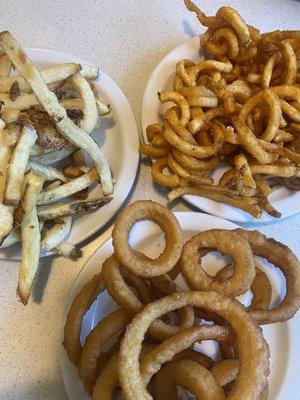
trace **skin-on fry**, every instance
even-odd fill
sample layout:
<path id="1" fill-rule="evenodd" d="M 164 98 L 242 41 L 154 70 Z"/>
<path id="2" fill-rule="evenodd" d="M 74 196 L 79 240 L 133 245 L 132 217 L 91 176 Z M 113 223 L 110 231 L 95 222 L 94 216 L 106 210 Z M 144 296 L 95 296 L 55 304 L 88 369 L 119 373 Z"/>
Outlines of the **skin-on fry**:
<path id="1" fill-rule="evenodd" d="M 95 169 L 91 169 L 91 170 L 83 175 L 68 182 L 62 185 L 57 188 L 45 191 L 40 194 L 37 204 L 40 205 L 44 205 L 48 204 L 53 203 L 58 200 L 62 199 L 84 189 L 88 187 L 98 179 L 98 175 Z"/>
<path id="2" fill-rule="evenodd" d="M 15 66 L 30 85 L 37 98 L 49 115 L 55 122 L 58 129 L 62 135 L 74 145 L 86 151 L 91 157 L 101 181 L 103 192 L 106 195 L 113 193 L 113 184 L 110 169 L 107 161 L 95 141 L 70 120 L 64 108 L 59 103 L 56 97 L 48 88 L 39 72 L 33 64 L 28 58 L 15 39 L 11 36 L 9 32 L 2 32 L 0 35 L 0 44 Z"/>
<path id="3" fill-rule="evenodd" d="M 48 206 L 42 206 L 37 209 L 39 220 L 50 220 L 62 218 L 76 214 L 80 214 L 85 213 L 92 212 L 100 208 L 110 202 L 113 198 L 105 196 L 91 200 L 83 201 L 78 201 L 69 203 L 59 204 L 55 204 Z"/>
<path id="4" fill-rule="evenodd" d="M 72 221 L 71 217 L 65 217 L 63 218 L 62 218 L 56 222 L 54 224 L 50 229 L 46 230 L 43 239 L 41 243 L 41 249 L 48 251 L 52 250 L 55 247 L 61 243 L 69 234 L 71 229 Z"/>
<path id="5" fill-rule="evenodd" d="M 26 305 L 30 295 L 37 270 L 39 261 L 40 245 L 40 231 L 36 208 L 36 202 L 43 185 L 44 180 L 41 176 L 28 172 L 27 184 L 22 205 L 25 213 L 23 222 L 21 227 L 22 241 L 22 256 L 19 274 L 19 278 L 17 291 L 23 304 Z"/>
<path id="6" fill-rule="evenodd" d="M 82 256 L 82 251 L 72 244 L 66 241 L 61 241 L 54 249 L 54 251 L 58 254 L 66 258 L 69 258 L 73 260 L 76 260 Z"/>
<path id="7" fill-rule="evenodd" d="M 83 101 L 83 117 L 80 122 L 80 128 L 87 133 L 91 133 L 95 129 L 98 119 L 98 112 L 94 94 L 88 82 L 80 73 L 75 73 L 70 79 L 71 82 L 75 89 L 80 95 Z"/>
<path id="8" fill-rule="evenodd" d="M 83 317 L 99 294 L 105 289 L 102 281 L 101 274 L 98 274 L 93 277 L 81 290 L 77 295 L 73 301 L 69 311 L 67 317 L 64 329 L 64 338 L 63 345 L 71 362 L 76 366 L 78 365 L 80 359 L 81 349 L 80 335 L 82 322 Z"/>
<path id="9" fill-rule="evenodd" d="M 31 170 L 36 174 L 42 175 L 44 177 L 45 181 L 53 181 L 58 180 L 62 182 L 67 182 L 68 179 L 64 176 L 65 175 L 55 168 L 45 165 L 34 162 L 29 160 L 27 164 L 27 170 Z"/>
<path id="10" fill-rule="evenodd" d="M 37 139 L 37 135 L 35 129 L 31 126 L 24 126 L 21 135 L 20 139 L 15 148 L 12 154 L 7 174 L 7 181 L 4 198 L 5 204 L 10 205 L 17 205 L 21 199 L 22 191 L 22 184 L 28 160 L 29 159 L 30 149 Z"/>
<path id="11" fill-rule="evenodd" d="M 74 63 L 64 63 L 45 68 L 41 72 L 42 77 L 46 84 L 50 84 L 54 82 L 63 81 L 67 79 L 71 76 L 78 72 L 79 72 L 87 79 L 95 79 L 98 75 L 99 71 L 97 67 L 86 65 L 82 65 Z M 20 88 L 22 92 L 30 92 L 31 88 L 26 81 L 22 76 L 13 76 L 1 80 L 0 85 L 0 92 L 8 92 L 9 88 L 10 88 L 14 81 L 17 81 Z"/>
<path id="12" fill-rule="evenodd" d="M 251 318 L 238 303 L 219 293 L 213 292 L 191 292 L 187 293 L 178 293 L 156 301 L 147 305 L 141 313 L 137 314 L 127 328 L 120 347 L 120 361 L 119 368 L 120 380 L 125 396 L 129 400 L 153 399 L 146 391 L 140 371 L 138 359 L 142 341 L 152 321 L 164 314 L 189 304 L 195 307 L 202 308 L 215 312 L 228 321 L 236 336 L 236 344 L 239 356 L 240 366 L 236 381 L 235 388 L 236 398 L 258 397 L 265 388 L 267 384 L 267 378 L 269 366 L 269 354 L 268 347 L 263 337 L 260 329 L 255 324 Z M 256 367 L 249 367 L 249 354 L 251 354 L 251 365 Z M 245 346 L 245 338 L 247 338 L 247 346 Z"/>
<path id="13" fill-rule="evenodd" d="M 11 208 L 12 207 L 5 206 L 4 204 L 0 203 L 0 244 L 2 245 L 5 238 L 9 235 L 13 228 L 13 224 L 14 220 L 13 215 Z"/>
<path id="14" fill-rule="evenodd" d="M 31 161 L 46 165 L 52 164 L 65 158 L 71 155 L 76 151 L 76 147 L 72 145 L 68 145 L 59 150 L 54 150 L 50 152 L 40 155 L 31 155 L 29 161 Z"/>

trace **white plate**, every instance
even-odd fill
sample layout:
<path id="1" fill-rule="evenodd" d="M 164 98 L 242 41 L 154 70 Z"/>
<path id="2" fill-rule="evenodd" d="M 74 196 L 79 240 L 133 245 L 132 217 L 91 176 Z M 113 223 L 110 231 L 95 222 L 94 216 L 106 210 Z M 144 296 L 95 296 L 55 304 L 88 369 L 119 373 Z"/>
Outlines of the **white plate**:
<path id="1" fill-rule="evenodd" d="M 179 46 L 166 55 L 156 67 L 150 77 L 146 86 L 143 99 L 141 120 L 142 124 L 143 140 L 147 143 L 146 131 L 147 125 L 161 121 L 160 115 L 170 106 L 169 103 L 165 104 L 160 103 L 157 96 L 157 92 L 166 89 L 172 89 L 172 83 L 177 62 L 182 59 L 190 59 L 194 61 L 199 60 L 199 37 L 194 37 Z M 220 217 L 229 220 L 237 222 L 262 223 L 278 220 L 265 213 L 258 219 L 236 208 L 208 199 L 202 197 L 186 195 L 182 197 L 188 202 L 198 208 L 206 212 Z M 270 195 L 269 198 L 274 207 L 282 213 L 282 219 L 295 214 L 300 211 L 300 192 L 295 192 L 285 188 L 280 188 Z"/>
<path id="2" fill-rule="evenodd" d="M 113 200 L 102 208 L 94 212 L 76 217 L 73 220 L 72 230 L 68 239 L 72 244 L 77 244 L 88 238 L 107 223 L 116 213 L 126 199 L 133 185 L 137 173 L 139 160 L 139 134 L 133 112 L 127 99 L 121 90 L 113 80 L 107 75 L 101 71 L 99 76 L 95 82 L 96 88 L 100 98 L 112 106 L 112 111 L 110 115 L 100 118 L 100 127 L 94 131 L 92 135 L 99 144 L 108 160 L 112 170 L 113 176 L 116 181 L 114 188 Z M 39 68 L 44 68 L 54 64 L 69 62 L 73 62 L 87 64 L 87 62 L 75 56 L 60 51 L 36 48 L 29 48 L 25 50 L 29 56 Z M 20 260 L 21 251 L 20 245 L 15 245 L 6 249 L 0 250 L 0 259 Z M 101 190 L 99 186 L 90 191 L 89 198 L 93 198 L 101 194 Z M 48 254 L 44 252 L 42 256 Z"/>
<path id="3" fill-rule="evenodd" d="M 300 394 L 299 367 L 300 341 L 299 333 L 300 313 L 293 319 L 285 323 L 270 325 L 263 327 L 264 334 L 270 346 L 271 354 L 271 374 L 269 378 L 270 390 L 270 400 L 299 400 L 296 394 Z M 213 216 L 191 212 L 179 212 L 175 214 L 183 230 L 185 241 L 200 231 L 216 228 L 227 229 L 236 229 L 237 225 Z M 154 257 L 158 255 L 164 242 L 163 235 L 157 226 L 150 222 L 144 221 L 135 225 L 130 237 L 130 243 L 136 249 Z M 70 305 L 75 296 L 83 286 L 94 274 L 98 273 L 104 260 L 114 252 L 110 238 L 91 256 L 79 274 L 71 290 L 66 303 L 63 324 Z M 63 346 L 60 346 L 60 366 L 66 389 L 70 400 L 88 400 L 89 396 L 85 393 L 78 376 L 77 371 L 68 359 Z M 99 296 L 83 319 L 81 338 L 83 342 L 86 336 L 99 320 L 118 307 L 106 291 Z M 266 271 L 273 285 L 272 305 L 280 300 L 284 285 L 282 275 L 272 267 L 263 262 L 262 264 Z M 204 260 L 207 269 L 211 272 L 215 272 L 223 267 L 228 260 L 217 253 L 210 253 Z M 206 342 L 204 351 L 212 352 L 212 343 Z M 249 293 L 244 295 L 242 299 L 245 303 L 249 302 L 250 297 Z"/>

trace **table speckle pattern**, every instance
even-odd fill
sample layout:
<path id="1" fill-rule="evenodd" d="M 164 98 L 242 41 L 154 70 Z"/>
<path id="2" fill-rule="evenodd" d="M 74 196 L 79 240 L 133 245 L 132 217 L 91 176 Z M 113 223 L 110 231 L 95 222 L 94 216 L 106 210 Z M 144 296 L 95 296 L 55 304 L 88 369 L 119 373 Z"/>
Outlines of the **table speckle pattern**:
<path id="1" fill-rule="evenodd" d="M 84 1 L 42 0 L 2 0 L 3 9 L 0 16 L 1 30 L 10 30 L 23 45 L 64 50 L 98 65 L 117 82 L 129 99 L 139 124 L 142 97 L 144 88 L 152 70 L 164 55 L 179 44 L 202 31 L 194 15 L 186 12 L 182 0 L 88 0 Z M 23 307 L 17 299 L 15 294 L 18 271 L 18 263 L 1 261 L 0 298 L 0 398 L 15 400 L 63 400 L 67 399 L 58 364 L 58 349 L 61 332 L 61 319 L 65 298 L 77 274 L 87 259 L 103 240 L 106 227 L 83 245 L 83 258 L 76 263 L 60 258 L 42 258 L 32 298 L 27 307 Z M 207 1 L 198 1 L 208 14 L 214 14 L 217 8 L 225 4 L 231 5 L 241 12 L 247 22 L 264 30 L 283 29 L 299 29 L 300 2 L 295 0 L 261 0 L 245 1 L 229 0 L 225 2 L 219 0 Z M 286 243 L 300 256 L 299 240 L 300 234 L 300 214 L 286 220 L 258 226 L 262 232 Z M 146 198 L 164 203 L 164 190 L 160 190 L 151 184 L 150 165 L 147 160 L 141 164 L 138 180 L 130 200 Z M 175 211 L 193 209 L 186 203 L 178 200 L 171 208 Z M 248 225 L 250 229 L 256 228 Z"/>

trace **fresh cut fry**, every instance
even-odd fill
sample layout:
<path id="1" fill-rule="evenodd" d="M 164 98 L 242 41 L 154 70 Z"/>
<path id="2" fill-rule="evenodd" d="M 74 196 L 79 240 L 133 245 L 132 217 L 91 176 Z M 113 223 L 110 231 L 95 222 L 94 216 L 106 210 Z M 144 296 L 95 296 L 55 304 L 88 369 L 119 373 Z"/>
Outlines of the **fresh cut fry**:
<path id="1" fill-rule="evenodd" d="M 50 229 L 46 230 L 46 232 L 41 243 L 41 249 L 48 251 L 52 250 L 55 247 L 61 243 L 69 234 L 71 229 L 72 221 L 71 217 L 65 217 L 58 220 L 54 224 Z"/>
<path id="2" fill-rule="evenodd" d="M 112 200 L 112 198 L 106 196 L 95 199 L 91 200 L 79 201 L 69 203 L 59 204 L 55 204 L 48 206 L 44 206 L 38 207 L 38 217 L 42 220 L 51 220 L 61 218 L 72 215 L 85 213 L 92 212 L 100 208 Z"/>
<path id="3" fill-rule="evenodd" d="M 42 192 L 39 196 L 37 203 L 39 205 L 44 205 L 52 203 L 69 196 L 86 188 L 90 186 L 94 182 L 98 179 L 98 175 L 95 169 L 91 169 L 90 171 L 77 178 L 74 179 L 56 188 L 46 191 Z"/>
<path id="4" fill-rule="evenodd" d="M 113 184 L 109 165 L 102 152 L 96 142 L 89 136 L 83 130 L 73 123 L 67 115 L 66 111 L 60 104 L 54 93 L 49 90 L 41 75 L 35 66 L 29 59 L 16 41 L 9 32 L 2 32 L 0 35 L 0 44 L 15 66 L 30 85 L 37 98 L 48 114 L 55 122 L 58 129 L 62 135 L 74 145 L 84 150 L 91 156 L 100 179 L 102 185 L 103 193 L 106 195 L 113 193 Z"/>
<path id="5" fill-rule="evenodd" d="M 22 184 L 31 148 L 37 139 L 37 135 L 35 129 L 31 126 L 24 126 L 21 135 L 20 139 L 15 148 L 13 152 L 11 157 L 7 175 L 7 182 L 4 199 L 5 204 L 10 205 L 16 206 L 19 202 L 21 198 L 22 190 Z"/>
<path id="6" fill-rule="evenodd" d="M 25 214 L 21 229 L 22 235 L 22 256 L 19 274 L 18 293 L 23 304 L 26 305 L 30 295 L 37 270 L 39 261 L 40 247 L 40 231 L 36 208 L 36 202 L 40 192 L 41 192 L 44 179 L 40 176 L 29 171 L 27 178 L 27 185 L 25 191 L 24 200 L 22 204 Z"/>

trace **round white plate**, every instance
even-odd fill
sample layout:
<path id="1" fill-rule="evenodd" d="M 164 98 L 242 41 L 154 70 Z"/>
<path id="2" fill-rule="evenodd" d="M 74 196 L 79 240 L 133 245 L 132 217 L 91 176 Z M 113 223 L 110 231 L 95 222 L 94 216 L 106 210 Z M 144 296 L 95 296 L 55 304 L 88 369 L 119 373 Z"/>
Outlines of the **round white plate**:
<path id="1" fill-rule="evenodd" d="M 177 62 L 183 59 L 199 60 L 199 37 L 194 37 L 179 46 L 166 55 L 156 67 L 150 77 L 146 86 L 143 99 L 141 120 L 142 124 L 143 139 L 147 144 L 146 130 L 147 126 L 152 123 L 161 122 L 161 116 L 170 104 L 161 104 L 158 99 L 157 92 L 167 89 L 172 89 L 172 83 Z M 264 212 L 260 219 L 256 219 L 249 214 L 236 208 L 208 199 L 201 197 L 189 195 L 184 195 L 183 199 L 198 208 L 206 212 L 231 221 L 249 223 L 264 223 L 278 220 L 269 215 Z M 282 219 L 295 214 L 300 211 L 300 192 L 295 192 L 285 188 L 280 188 L 272 193 L 269 198 L 273 206 L 282 213 Z M 218 179 L 224 170 L 219 169 L 214 177 Z"/>
<path id="2" fill-rule="evenodd" d="M 298 333 L 300 321 L 300 313 L 291 320 L 285 323 L 270 325 L 263 327 L 264 334 L 270 346 L 271 356 L 271 374 L 269 378 L 270 392 L 270 400 L 300 400 L 295 394 L 300 392 L 300 382 L 297 378 L 300 372 L 299 356 L 300 352 L 300 339 Z M 161 251 L 164 241 L 163 234 L 156 225 L 148 221 L 143 221 L 135 225 L 130 236 L 130 243 L 135 249 L 155 258 Z M 213 216 L 192 212 L 179 212 L 175 214 L 182 228 L 186 240 L 201 231 L 215 228 L 226 229 L 236 229 L 237 225 Z M 113 253 L 112 242 L 110 238 L 92 255 L 80 272 L 71 290 L 66 303 L 63 321 L 63 326 L 67 312 L 75 296 L 89 279 L 99 271 L 104 260 Z M 60 345 L 60 366 L 66 389 L 70 400 L 88 400 L 89 396 L 85 393 L 78 376 L 77 371 L 67 357 L 64 348 Z M 118 307 L 105 291 L 99 296 L 83 319 L 81 338 L 83 343 L 86 336 L 102 318 Z M 285 286 L 282 275 L 273 267 L 262 261 L 261 263 L 269 277 L 273 285 L 272 300 L 272 306 L 279 302 L 284 294 L 281 288 Z M 207 270 L 212 273 L 216 272 L 230 261 L 225 257 L 221 257 L 219 253 L 211 253 L 203 259 Z M 211 342 L 206 342 L 201 349 L 211 355 L 215 348 Z M 251 296 L 247 292 L 241 299 L 245 304 L 249 303 Z M 179 284 L 184 282 L 182 277 L 178 277 Z"/>
<path id="3" fill-rule="evenodd" d="M 116 181 L 114 187 L 113 200 L 109 203 L 96 211 L 92 213 L 86 214 L 73 218 L 73 223 L 71 232 L 68 241 L 74 244 L 78 244 L 88 238 L 107 223 L 119 209 L 127 197 L 133 185 L 137 173 L 139 160 L 139 133 L 133 113 L 129 103 L 122 91 L 110 77 L 101 71 L 99 76 L 95 82 L 96 89 L 101 99 L 112 106 L 112 112 L 108 116 L 100 118 L 100 127 L 93 132 L 92 136 L 100 145 L 111 167 L 113 177 Z M 73 62 L 87 64 L 87 62 L 75 56 L 60 51 L 36 48 L 27 48 L 26 51 L 28 55 L 39 68 L 44 68 L 56 64 L 68 62 Z M 6 249 L 0 250 L 0 259 L 20 260 L 21 247 L 17 244 Z M 89 198 L 94 198 L 102 194 L 99 185 L 90 191 Z M 41 255 L 48 255 L 44 251 Z"/>

